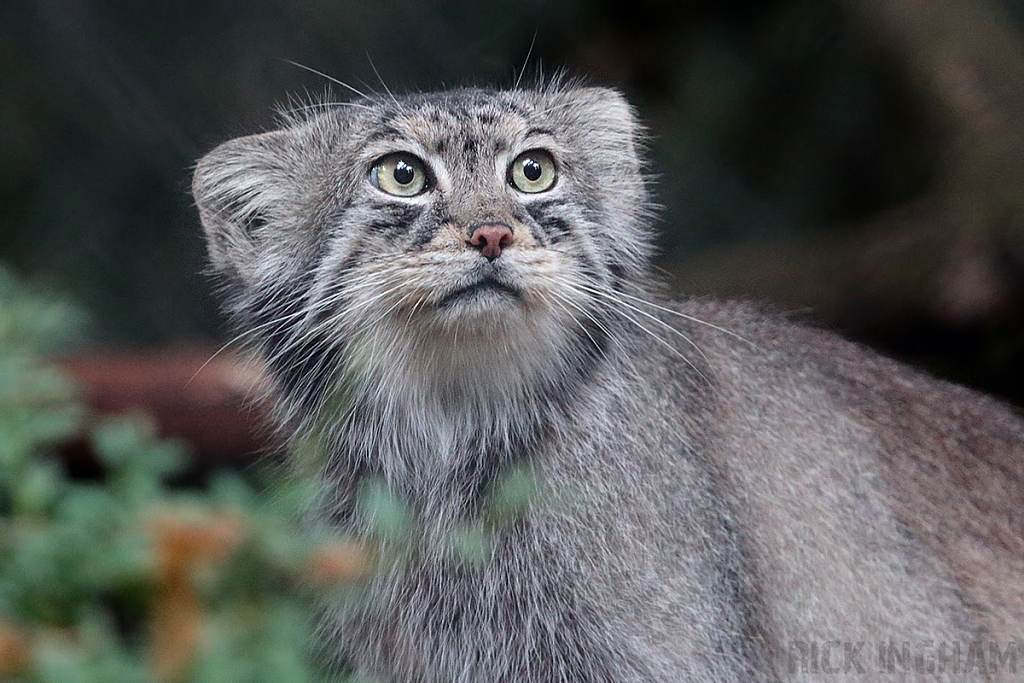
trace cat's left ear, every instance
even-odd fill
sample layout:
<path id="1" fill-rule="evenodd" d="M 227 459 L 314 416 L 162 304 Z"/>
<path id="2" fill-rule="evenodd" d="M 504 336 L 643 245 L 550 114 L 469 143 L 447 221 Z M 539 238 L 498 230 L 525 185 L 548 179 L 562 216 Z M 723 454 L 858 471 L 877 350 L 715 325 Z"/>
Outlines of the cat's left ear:
<path id="1" fill-rule="evenodd" d="M 633 108 L 622 94 L 615 89 L 600 87 L 579 87 L 553 92 L 550 108 L 553 117 L 561 119 L 561 129 L 573 131 L 582 149 L 594 149 L 617 152 L 625 156 L 620 161 L 631 160 L 635 166 L 638 162 L 638 150 L 643 131 Z"/>
<path id="2" fill-rule="evenodd" d="M 584 87 L 564 90 L 555 94 L 557 104 L 569 111 L 574 111 L 586 118 L 577 122 L 587 128 L 615 132 L 632 137 L 640 132 L 635 111 L 624 96 L 618 90 L 602 87 Z"/>

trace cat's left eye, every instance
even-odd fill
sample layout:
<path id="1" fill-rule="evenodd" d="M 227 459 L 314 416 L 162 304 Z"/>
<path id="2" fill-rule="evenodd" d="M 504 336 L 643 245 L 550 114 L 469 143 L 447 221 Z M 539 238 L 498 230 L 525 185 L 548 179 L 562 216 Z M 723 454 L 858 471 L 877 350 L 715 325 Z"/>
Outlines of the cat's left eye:
<path id="1" fill-rule="evenodd" d="M 554 184 L 557 178 L 555 163 L 550 153 L 541 149 L 534 149 L 522 153 L 514 160 L 508 170 L 508 182 L 521 192 L 528 193 L 538 193 L 550 189 Z"/>
<path id="2" fill-rule="evenodd" d="M 427 188 L 428 175 L 424 163 L 414 155 L 407 153 L 392 153 L 377 160 L 371 169 L 369 178 L 372 185 L 386 193 L 401 197 L 411 197 L 419 194 Z"/>

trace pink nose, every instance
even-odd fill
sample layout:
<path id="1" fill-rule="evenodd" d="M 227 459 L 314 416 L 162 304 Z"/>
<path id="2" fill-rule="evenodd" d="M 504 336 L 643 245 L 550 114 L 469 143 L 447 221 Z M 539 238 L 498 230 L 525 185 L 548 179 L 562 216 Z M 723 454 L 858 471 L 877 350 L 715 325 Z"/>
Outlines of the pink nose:
<path id="1" fill-rule="evenodd" d="M 469 244 L 480 249 L 482 255 L 490 261 L 499 257 L 503 248 L 511 244 L 513 237 L 511 228 L 502 224 L 485 224 L 476 228 L 470 237 Z"/>

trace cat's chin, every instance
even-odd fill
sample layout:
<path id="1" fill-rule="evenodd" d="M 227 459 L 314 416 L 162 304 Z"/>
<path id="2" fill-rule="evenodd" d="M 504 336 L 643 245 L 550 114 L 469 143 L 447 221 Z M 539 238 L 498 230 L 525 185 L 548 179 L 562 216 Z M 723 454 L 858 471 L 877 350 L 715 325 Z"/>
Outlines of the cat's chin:
<path id="1" fill-rule="evenodd" d="M 435 307 L 433 315 L 445 325 L 467 326 L 482 325 L 492 327 L 496 324 L 521 322 L 526 313 L 521 295 L 513 291 L 499 288 L 483 287 L 455 291 Z"/>
<path id="2" fill-rule="evenodd" d="M 523 293 L 519 288 L 505 283 L 493 277 L 487 277 L 479 280 L 469 285 L 454 289 L 445 295 L 437 305 L 439 309 L 474 307 L 479 307 L 485 310 L 489 307 L 521 302 L 523 298 Z"/>
<path id="3" fill-rule="evenodd" d="M 502 338 L 517 337 L 520 330 L 530 326 L 531 318 L 536 315 L 527 309 L 521 300 L 508 294 L 491 291 L 479 291 L 465 294 L 426 313 L 430 319 L 427 326 L 436 334 L 455 337 L 466 343 L 475 336 L 480 335 L 482 341 L 492 341 Z"/>
<path id="4" fill-rule="evenodd" d="M 424 311 L 426 315 L 441 323 L 444 327 L 461 328 L 481 325 L 492 329 L 505 323 L 521 324 L 525 315 L 529 315 L 528 298 L 523 290 L 505 279 L 492 276 L 485 276 L 468 283 L 462 283 L 445 291 L 437 298 L 435 303 Z"/>

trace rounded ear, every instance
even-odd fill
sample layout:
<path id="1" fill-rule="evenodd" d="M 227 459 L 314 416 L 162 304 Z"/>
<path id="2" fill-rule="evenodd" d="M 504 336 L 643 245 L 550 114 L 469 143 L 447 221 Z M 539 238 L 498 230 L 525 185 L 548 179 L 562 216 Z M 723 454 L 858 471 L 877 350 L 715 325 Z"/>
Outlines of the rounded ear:
<path id="1" fill-rule="evenodd" d="M 639 124 L 633 108 L 619 91 L 603 87 L 578 87 L 553 91 L 552 96 L 554 101 L 552 109 L 556 111 L 563 110 L 574 114 L 580 129 L 602 136 L 602 141 L 622 144 L 633 150 L 643 132 Z"/>
<path id="2" fill-rule="evenodd" d="M 294 174 L 289 171 L 295 160 L 288 157 L 289 130 L 268 133 L 235 139 L 218 146 L 199 161 L 193 175 L 192 191 L 204 230 L 211 264 L 219 272 L 238 272 L 256 257 L 254 237 L 263 227 L 277 218 L 291 196 Z"/>
<path id="3" fill-rule="evenodd" d="M 651 252 L 649 225 L 653 212 L 642 154 L 643 130 L 627 100 L 616 90 L 599 87 L 569 87 L 550 91 L 548 109 L 553 128 L 561 133 L 576 163 L 577 173 L 589 175 L 591 187 L 600 187 L 599 191 L 585 189 L 588 184 L 578 186 L 584 192 L 591 192 L 591 202 L 601 208 L 601 229 L 591 233 L 593 239 L 601 242 L 609 254 L 616 254 L 619 265 L 633 270 L 633 277 L 641 277 Z"/>

